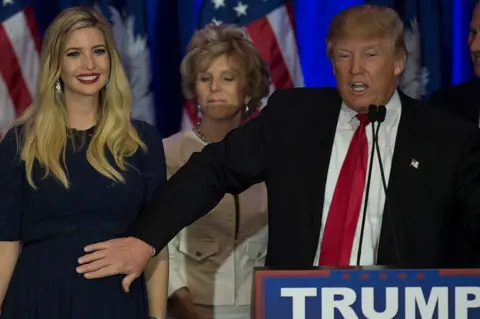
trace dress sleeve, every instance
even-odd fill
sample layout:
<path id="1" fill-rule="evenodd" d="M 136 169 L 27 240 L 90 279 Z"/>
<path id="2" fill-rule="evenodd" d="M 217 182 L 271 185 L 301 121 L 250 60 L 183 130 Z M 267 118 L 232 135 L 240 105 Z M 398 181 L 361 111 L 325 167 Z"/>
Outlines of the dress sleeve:
<path id="1" fill-rule="evenodd" d="M 161 135 L 156 128 L 145 122 L 141 121 L 136 121 L 135 125 L 143 141 L 147 147 L 147 153 L 142 155 L 142 165 L 141 170 L 145 180 L 147 198 L 151 197 L 150 196 L 157 187 L 164 184 L 166 180 L 166 163 Z"/>
<path id="2" fill-rule="evenodd" d="M 19 129 L 15 127 L 9 131 L 0 143 L 0 241 L 19 241 L 21 238 L 21 225 L 22 203 L 22 186 L 24 178 L 24 167 L 20 158 L 17 140 L 17 133 Z"/>

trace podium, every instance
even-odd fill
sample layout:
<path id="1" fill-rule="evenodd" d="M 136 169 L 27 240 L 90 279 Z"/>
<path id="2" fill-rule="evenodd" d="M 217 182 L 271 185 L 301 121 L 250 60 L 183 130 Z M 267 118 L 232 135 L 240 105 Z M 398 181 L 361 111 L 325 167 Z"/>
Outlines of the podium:
<path id="1" fill-rule="evenodd" d="M 405 318 L 412 319 L 419 318 L 457 319 L 480 318 L 480 269 L 389 269 L 377 267 L 351 267 L 341 269 L 337 268 L 333 269 L 323 268 L 307 270 L 275 270 L 264 268 L 255 268 L 252 296 L 252 319 L 331 319 L 342 318 L 349 319 L 366 318 L 370 319 Z"/>

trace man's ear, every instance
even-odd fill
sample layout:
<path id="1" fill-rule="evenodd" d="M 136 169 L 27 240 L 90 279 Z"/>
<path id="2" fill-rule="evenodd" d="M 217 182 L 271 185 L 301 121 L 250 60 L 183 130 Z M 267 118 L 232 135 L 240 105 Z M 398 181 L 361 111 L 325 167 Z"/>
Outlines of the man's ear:
<path id="1" fill-rule="evenodd" d="M 394 72 L 395 76 L 399 76 L 404 70 L 406 62 L 407 56 L 405 52 L 402 53 L 398 55 L 397 56 L 394 63 Z"/>

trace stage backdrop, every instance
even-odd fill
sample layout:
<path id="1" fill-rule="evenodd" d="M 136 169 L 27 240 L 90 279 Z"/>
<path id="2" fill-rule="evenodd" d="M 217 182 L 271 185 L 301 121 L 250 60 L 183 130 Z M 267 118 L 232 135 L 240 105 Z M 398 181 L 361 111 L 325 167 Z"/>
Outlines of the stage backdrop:
<path id="1" fill-rule="evenodd" d="M 134 93 L 135 102 L 133 115 L 156 125 L 164 137 L 195 124 L 195 115 L 182 98 L 180 87 L 179 65 L 187 44 L 195 30 L 207 23 L 232 22 L 246 27 L 255 43 L 259 30 L 268 30 L 269 46 L 261 48 L 270 64 L 275 77 L 272 89 L 296 86 L 335 86 L 330 62 L 325 54 L 325 38 L 331 18 L 340 11 L 350 6 L 364 3 L 391 6 L 400 13 L 407 26 L 406 40 L 410 56 L 401 84 L 402 89 L 409 95 L 419 98 L 426 98 L 432 92 L 446 86 L 472 79 L 473 75 L 467 45 L 470 17 L 476 0 L 292 0 L 178 0 L 174 1 L 164 0 L 48 0 L 0 0 L 0 132 L 4 131 L 10 122 L 29 106 L 34 95 L 41 37 L 47 26 L 62 9 L 75 5 L 97 6 L 111 22 Z"/>

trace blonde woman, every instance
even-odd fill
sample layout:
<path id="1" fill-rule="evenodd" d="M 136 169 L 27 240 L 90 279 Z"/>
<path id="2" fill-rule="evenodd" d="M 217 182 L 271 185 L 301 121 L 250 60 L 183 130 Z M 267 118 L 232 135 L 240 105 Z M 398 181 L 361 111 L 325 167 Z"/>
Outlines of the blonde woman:
<path id="1" fill-rule="evenodd" d="M 169 287 L 172 294 L 170 311 L 175 319 L 249 318 L 253 267 L 264 265 L 267 248 L 267 197 L 264 183 L 255 185 L 236 196 L 228 195 L 206 216 L 183 230 L 173 239 L 169 246 L 170 256 L 170 276 Z M 207 144 L 219 141 L 232 130 L 240 126 L 259 105 L 261 99 L 269 93 L 269 78 L 267 68 L 255 46 L 249 41 L 242 29 L 229 25 L 214 26 L 210 25 L 196 33 L 191 40 L 188 52 L 181 64 L 181 70 L 184 94 L 197 105 L 201 120 L 193 130 L 179 133 L 164 140 L 168 178 L 176 173 L 194 152 L 200 152 Z"/>
<path id="2" fill-rule="evenodd" d="M 131 94 L 108 23 L 104 17 L 94 10 L 82 8 L 70 8 L 59 14 L 46 32 L 42 46 L 40 71 L 35 104 L 11 129 L 0 144 L 0 307 L 3 303 L 1 319 L 21 318 L 26 319 L 76 318 L 103 319 L 144 319 L 150 317 L 165 318 L 168 274 L 168 251 L 161 251 L 151 262 L 145 273 L 147 278 L 135 281 L 127 293 L 122 290 L 122 276 L 88 280 L 76 272 L 77 262 L 86 244 L 117 237 L 126 231 L 140 212 L 151 191 L 165 181 L 165 162 L 161 140 L 157 131 L 146 123 L 131 119 Z"/>

